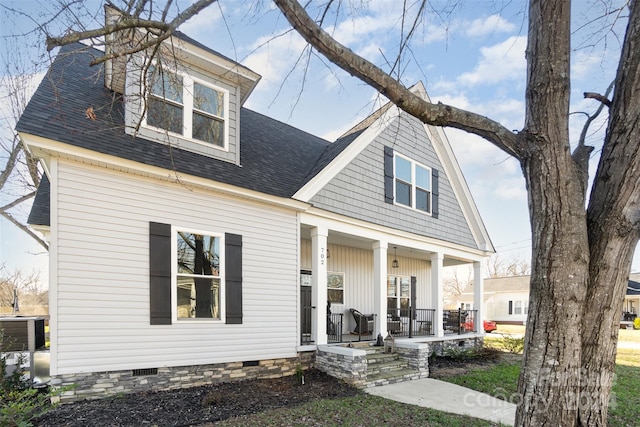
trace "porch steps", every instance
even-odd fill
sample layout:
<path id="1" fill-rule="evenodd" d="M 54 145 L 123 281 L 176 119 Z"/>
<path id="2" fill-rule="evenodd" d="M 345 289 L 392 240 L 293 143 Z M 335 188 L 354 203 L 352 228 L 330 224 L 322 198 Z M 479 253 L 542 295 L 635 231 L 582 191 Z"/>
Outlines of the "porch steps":
<path id="1" fill-rule="evenodd" d="M 406 381 L 420 378 L 420 374 L 418 370 L 409 368 L 408 363 L 400 358 L 397 353 L 384 353 L 383 347 L 370 347 L 366 348 L 367 354 L 367 378 L 366 387 L 372 387 Z"/>

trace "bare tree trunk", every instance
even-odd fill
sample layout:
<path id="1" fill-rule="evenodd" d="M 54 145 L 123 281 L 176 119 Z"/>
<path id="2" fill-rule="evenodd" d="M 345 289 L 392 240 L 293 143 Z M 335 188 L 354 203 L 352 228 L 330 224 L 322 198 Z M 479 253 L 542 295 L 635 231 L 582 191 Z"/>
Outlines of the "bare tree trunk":
<path id="1" fill-rule="evenodd" d="M 558 425 L 565 426 L 574 426 L 577 418 L 577 402 L 580 386 L 580 354 L 581 348 L 580 325 L 584 295 L 588 276 L 588 249 L 585 214 L 582 205 L 581 188 L 575 180 L 566 176 L 573 174 L 570 154 L 564 150 L 558 150 L 557 157 L 535 155 L 522 163 L 529 191 L 533 238 L 532 271 L 529 314 L 525 338 L 525 349 L 518 387 L 520 400 L 516 415 L 516 426 Z M 558 188 L 557 182 L 564 183 Z"/>
<path id="2" fill-rule="evenodd" d="M 525 127 L 521 135 L 525 140 L 526 153 L 521 162 L 528 190 L 533 249 L 529 315 L 525 339 L 525 352 L 518 388 L 521 400 L 516 413 L 516 426 L 562 425 L 571 426 L 576 425 L 578 399 L 580 387 L 581 317 L 589 270 L 587 227 L 581 174 L 570 153 L 568 126 L 569 100 L 570 0 L 550 2 L 534 0 L 530 2 L 527 56 L 527 106 Z"/>
<path id="3" fill-rule="evenodd" d="M 590 267 L 590 281 L 584 307 L 582 325 L 583 344 L 582 357 L 582 389 L 579 424 L 585 426 L 606 426 L 611 387 L 613 382 L 618 331 L 624 297 L 634 248 L 640 236 L 640 102 L 640 9 L 637 3 L 631 3 L 631 12 L 615 81 L 615 91 L 610 113 L 608 130 L 593 187 L 588 213 L 589 237 L 591 262 Z"/>

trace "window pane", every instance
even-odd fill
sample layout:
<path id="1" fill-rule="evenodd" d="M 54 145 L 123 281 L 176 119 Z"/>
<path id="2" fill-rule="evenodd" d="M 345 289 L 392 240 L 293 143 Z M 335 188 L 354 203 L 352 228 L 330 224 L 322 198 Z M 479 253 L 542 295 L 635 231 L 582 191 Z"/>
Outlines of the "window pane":
<path id="1" fill-rule="evenodd" d="M 430 193 L 421 189 L 417 188 L 416 191 L 416 209 L 421 210 L 426 212 L 430 212 Z"/>
<path id="2" fill-rule="evenodd" d="M 160 71 L 157 67 L 150 67 L 149 74 L 151 93 L 181 104 L 183 103 L 183 90 L 182 77 L 175 74 L 164 71 Z"/>
<path id="3" fill-rule="evenodd" d="M 426 190 L 431 190 L 431 175 L 429 170 L 420 166 L 416 165 L 416 185 Z"/>
<path id="4" fill-rule="evenodd" d="M 179 319 L 188 318 L 199 318 L 220 319 L 220 280 L 211 278 L 199 277 L 189 277 L 177 276 L 177 316 Z"/>
<path id="5" fill-rule="evenodd" d="M 400 296 L 403 297 L 408 298 L 410 294 L 410 278 L 406 277 L 404 277 L 400 279 Z"/>
<path id="6" fill-rule="evenodd" d="M 342 290 L 332 289 L 328 289 L 328 300 L 332 303 L 343 304 L 343 292 Z"/>
<path id="7" fill-rule="evenodd" d="M 388 313 L 394 314 L 396 313 L 398 308 L 397 305 L 397 298 L 392 297 L 388 297 L 387 300 L 387 305 Z"/>
<path id="8" fill-rule="evenodd" d="M 410 183 L 412 182 L 411 175 L 411 162 L 400 157 L 395 157 L 395 170 L 396 178 L 400 179 L 406 182 Z"/>
<path id="9" fill-rule="evenodd" d="M 193 104 L 196 109 L 224 118 L 224 92 L 219 92 L 209 87 L 194 82 L 194 97 Z"/>
<path id="10" fill-rule="evenodd" d="M 192 128 L 192 137 L 196 139 L 210 143 L 219 146 L 224 146 L 224 124 L 223 122 L 207 116 L 195 112 L 193 113 Z"/>
<path id="11" fill-rule="evenodd" d="M 411 206 L 411 186 L 403 182 L 396 180 L 396 188 L 395 201 L 400 204 L 408 206 Z"/>
<path id="12" fill-rule="evenodd" d="M 213 276 L 219 276 L 219 268 L 220 264 L 219 255 L 219 238 L 212 236 L 201 235 L 182 232 L 177 233 L 177 270 L 178 274 L 189 274 Z"/>
<path id="13" fill-rule="evenodd" d="M 387 287 L 387 295 L 391 297 L 393 297 L 397 296 L 397 291 L 396 278 L 394 277 L 390 277 L 388 278 Z"/>
<path id="14" fill-rule="evenodd" d="M 148 125 L 163 129 L 176 133 L 181 134 L 183 133 L 183 108 L 179 106 L 171 104 L 167 102 L 153 97 L 149 97 L 147 108 L 147 123 Z"/>
<path id="15" fill-rule="evenodd" d="M 409 298 L 400 298 L 400 309 L 404 312 L 409 309 Z"/>

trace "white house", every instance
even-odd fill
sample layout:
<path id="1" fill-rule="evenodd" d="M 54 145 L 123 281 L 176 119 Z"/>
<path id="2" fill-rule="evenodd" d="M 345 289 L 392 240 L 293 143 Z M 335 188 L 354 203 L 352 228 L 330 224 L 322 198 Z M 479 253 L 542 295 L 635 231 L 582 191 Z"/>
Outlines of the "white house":
<path id="1" fill-rule="evenodd" d="M 425 125 L 389 104 L 331 143 L 242 106 L 261 78 L 255 72 L 177 32 L 151 61 L 143 51 L 93 67 L 88 63 L 105 53 L 77 43 L 62 49 L 15 127 L 26 148 L 40 159 L 45 174 L 28 221 L 50 240 L 50 301 L 51 375 L 55 384 L 75 383 L 78 387 L 63 397 L 70 399 L 150 388 L 165 388 L 256 376 L 289 374 L 312 361 L 319 347 L 352 339 L 369 340 L 390 330 L 408 340 L 445 339 L 442 275 L 445 265 L 474 265 L 477 302 L 482 290 L 481 262 L 494 250 L 443 130 Z M 107 53 L 126 46 L 130 39 L 118 34 L 108 37 Z M 120 19 L 117 11 L 107 8 L 108 21 Z M 417 84 L 413 90 L 427 99 L 423 85 Z M 367 316 L 357 322 L 351 308 Z M 331 317 L 327 318 L 327 301 L 331 301 Z"/>
<path id="2" fill-rule="evenodd" d="M 529 288 L 530 276 L 512 276 L 506 277 L 484 279 L 483 284 L 484 292 L 482 309 L 484 313 L 485 319 L 507 324 L 525 324 L 527 318 L 529 299 Z M 475 288 L 473 284 L 469 284 L 456 299 L 456 304 L 459 308 L 470 309 L 477 307 L 474 303 L 474 294 Z"/>
<path id="3" fill-rule="evenodd" d="M 623 307 L 623 320 L 628 321 L 632 321 L 639 316 L 640 302 L 640 273 L 634 273 L 630 275 L 627 289 Z"/>
<path id="4" fill-rule="evenodd" d="M 525 324 L 527 319 L 529 300 L 530 276 L 512 276 L 506 277 L 484 279 L 483 284 L 484 292 L 482 309 L 486 319 L 506 324 Z M 629 275 L 629 280 L 620 320 L 628 321 L 637 316 L 640 305 L 640 273 L 633 273 Z M 474 286 L 470 283 L 456 299 L 456 306 L 463 309 L 474 309 Z"/>

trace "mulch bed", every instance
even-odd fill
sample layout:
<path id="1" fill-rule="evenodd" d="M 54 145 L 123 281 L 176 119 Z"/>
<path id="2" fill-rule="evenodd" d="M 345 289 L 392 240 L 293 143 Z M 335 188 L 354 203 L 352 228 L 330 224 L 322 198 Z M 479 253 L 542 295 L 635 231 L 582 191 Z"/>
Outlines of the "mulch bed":
<path id="1" fill-rule="evenodd" d="M 236 416 L 252 414 L 272 409 L 298 405 L 315 399 L 338 398 L 357 395 L 362 392 L 313 368 L 305 372 L 303 386 L 296 376 L 273 379 L 249 380 L 167 391 L 134 393 L 104 399 L 65 404 L 59 406 L 34 422 L 38 426 L 61 426 L 74 427 L 99 426 L 104 427 L 127 426 L 190 426 L 219 421 Z"/>

